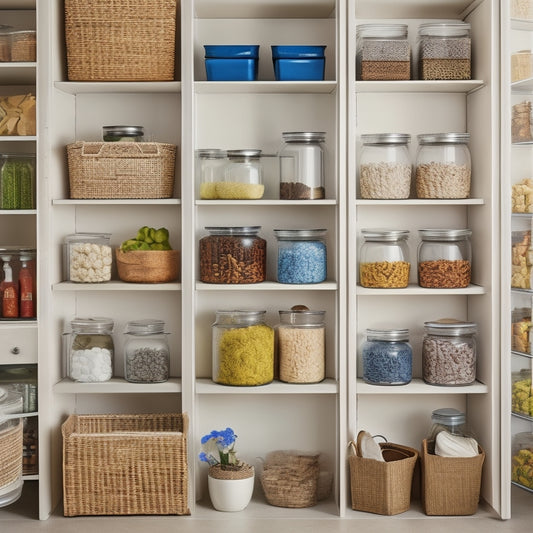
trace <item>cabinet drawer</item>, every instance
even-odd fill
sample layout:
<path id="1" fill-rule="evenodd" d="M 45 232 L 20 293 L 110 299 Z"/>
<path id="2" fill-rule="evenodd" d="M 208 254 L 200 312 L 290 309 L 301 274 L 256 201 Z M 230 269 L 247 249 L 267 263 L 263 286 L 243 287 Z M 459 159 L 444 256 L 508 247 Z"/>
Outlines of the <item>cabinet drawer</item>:
<path id="1" fill-rule="evenodd" d="M 37 363 L 37 328 L 33 327 L 16 327 L 18 328 L 0 329 L 0 364 L 22 364 Z"/>

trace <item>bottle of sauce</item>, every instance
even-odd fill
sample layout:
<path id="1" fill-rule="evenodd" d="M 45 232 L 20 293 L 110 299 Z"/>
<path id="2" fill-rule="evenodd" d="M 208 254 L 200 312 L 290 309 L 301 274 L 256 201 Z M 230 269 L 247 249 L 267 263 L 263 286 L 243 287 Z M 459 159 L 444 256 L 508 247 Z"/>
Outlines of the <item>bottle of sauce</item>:
<path id="1" fill-rule="evenodd" d="M 31 318 L 35 316 L 34 310 L 33 293 L 33 276 L 28 266 L 28 262 L 31 258 L 25 255 L 20 255 L 21 269 L 19 273 L 19 283 L 20 305 L 20 318 Z"/>
<path id="2" fill-rule="evenodd" d="M 2 316 L 5 318 L 18 318 L 19 314 L 18 295 L 17 285 L 13 281 L 12 269 L 10 263 L 11 256 L 2 256 L 3 263 L 4 279 L 0 284 L 0 290 L 2 294 Z"/>

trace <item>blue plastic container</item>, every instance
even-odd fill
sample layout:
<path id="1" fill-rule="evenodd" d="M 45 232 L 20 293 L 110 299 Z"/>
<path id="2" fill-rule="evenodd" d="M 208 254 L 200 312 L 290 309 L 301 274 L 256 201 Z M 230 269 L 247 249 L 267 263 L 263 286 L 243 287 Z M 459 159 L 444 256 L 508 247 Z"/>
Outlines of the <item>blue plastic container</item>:
<path id="1" fill-rule="evenodd" d="M 325 63 L 325 57 L 324 53 L 326 45 L 279 45 L 277 46 L 271 46 L 275 77 L 276 81 L 315 81 L 324 79 Z"/>
<path id="2" fill-rule="evenodd" d="M 205 53 L 205 64 L 207 79 L 209 81 L 254 81 L 257 79 L 259 50 L 259 45 L 204 45 Z"/>

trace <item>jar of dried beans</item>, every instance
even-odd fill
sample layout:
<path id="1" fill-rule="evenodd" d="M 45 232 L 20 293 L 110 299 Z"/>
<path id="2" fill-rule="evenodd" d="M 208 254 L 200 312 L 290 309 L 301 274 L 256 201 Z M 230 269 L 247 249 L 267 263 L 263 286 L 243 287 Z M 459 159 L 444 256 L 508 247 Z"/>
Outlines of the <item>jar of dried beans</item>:
<path id="1" fill-rule="evenodd" d="M 362 233 L 364 240 L 360 253 L 359 276 L 361 286 L 369 288 L 402 288 L 407 287 L 409 280 L 410 267 L 408 247 L 406 242 L 410 232 L 405 230 L 371 229 L 362 229 Z"/>
<path id="2" fill-rule="evenodd" d="M 403 199 L 410 197 L 412 167 L 407 145 L 410 141 L 410 134 L 394 133 L 384 133 L 382 134 L 363 134 L 361 138 L 363 143 L 359 160 L 359 177 L 360 197 L 364 199 Z"/>
<path id="3" fill-rule="evenodd" d="M 477 324 L 470 322 L 464 322 L 452 319 L 443 319 L 424 323 L 425 333 L 422 346 L 422 358 L 423 378 L 426 383 L 433 385 L 468 385 L 474 382 L 476 377 L 476 342 L 475 337 L 477 330 Z"/>
<path id="4" fill-rule="evenodd" d="M 227 150 L 228 163 L 225 168 L 224 184 L 217 188 L 217 197 L 221 199 L 259 199 L 263 197 L 264 191 L 261 157 L 261 150 L 249 149 L 242 150 Z"/>
<path id="5" fill-rule="evenodd" d="M 418 247 L 418 282 L 421 287 L 430 288 L 465 288 L 471 283 L 471 229 L 424 229 L 419 231 L 421 241 Z"/>
<path id="6" fill-rule="evenodd" d="M 196 182 L 199 186 L 200 199 L 216 199 L 220 198 L 218 188 L 224 187 L 224 173 L 227 162 L 227 154 L 225 150 L 217 149 L 201 149 L 196 151 Z"/>
<path id="7" fill-rule="evenodd" d="M 418 198 L 431 199 L 445 199 L 466 198 L 470 197 L 471 173 L 471 158 L 468 143 L 470 137 L 468 133 L 442 133 L 438 134 L 422 134 L 418 136 L 419 146 L 416 161 L 416 192 Z"/>
<path id="8" fill-rule="evenodd" d="M 282 382 L 293 383 L 316 383 L 322 381 L 325 377 L 325 311 L 313 311 L 304 306 L 295 306 L 290 310 L 279 310 L 280 323 L 277 330 L 278 334 L 279 378 Z"/>
<path id="9" fill-rule="evenodd" d="M 200 280 L 207 283 L 226 284 L 243 284 L 263 282 L 266 278 L 266 240 L 258 236 L 261 226 L 247 226 L 243 227 L 205 227 L 209 235 L 199 240 L 200 261 Z"/>

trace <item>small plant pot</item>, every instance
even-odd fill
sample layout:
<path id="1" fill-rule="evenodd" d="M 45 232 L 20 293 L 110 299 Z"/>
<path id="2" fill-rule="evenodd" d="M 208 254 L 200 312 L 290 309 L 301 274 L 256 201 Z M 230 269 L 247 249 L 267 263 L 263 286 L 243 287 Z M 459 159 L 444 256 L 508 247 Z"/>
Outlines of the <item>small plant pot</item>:
<path id="1" fill-rule="evenodd" d="M 223 470 L 219 465 L 209 467 L 208 482 L 209 495 L 214 508 L 219 511 L 230 512 L 236 512 L 244 510 L 250 502 L 253 493 L 255 474 L 254 467 L 248 465 L 238 470 Z"/>

